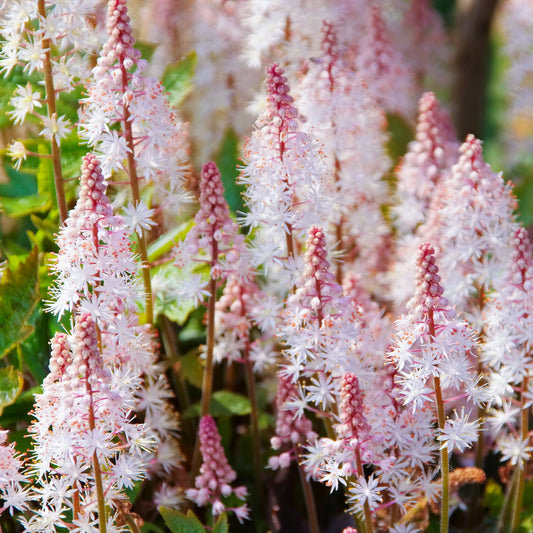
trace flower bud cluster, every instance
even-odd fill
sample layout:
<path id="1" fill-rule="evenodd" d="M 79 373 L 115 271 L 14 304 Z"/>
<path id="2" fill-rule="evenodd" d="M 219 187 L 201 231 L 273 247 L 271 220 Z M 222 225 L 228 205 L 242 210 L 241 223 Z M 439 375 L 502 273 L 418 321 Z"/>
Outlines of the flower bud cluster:
<path id="1" fill-rule="evenodd" d="M 244 499 L 247 492 L 245 486 L 232 487 L 231 483 L 235 480 L 236 474 L 227 461 L 224 450 L 221 444 L 221 438 L 214 420 L 211 416 L 207 415 L 200 419 L 199 433 L 200 449 L 203 460 L 199 475 L 195 479 L 196 488 L 187 490 L 186 496 L 200 506 L 212 505 L 212 513 L 216 516 L 227 510 L 234 510 L 239 518 L 247 518 L 247 508 L 246 504 L 234 509 L 227 508 L 222 500 L 233 494 L 239 499 Z"/>

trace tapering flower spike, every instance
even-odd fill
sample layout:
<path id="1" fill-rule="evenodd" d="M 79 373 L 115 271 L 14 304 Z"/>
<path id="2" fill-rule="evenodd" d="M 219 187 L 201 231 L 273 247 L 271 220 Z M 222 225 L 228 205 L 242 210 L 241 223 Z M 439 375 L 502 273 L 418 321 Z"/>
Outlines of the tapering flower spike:
<path id="1" fill-rule="evenodd" d="M 274 469 L 288 467 L 291 461 L 298 458 L 296 445 L 312 441 L 316 438 L 316 434 L 313 430 L 311 421 L 300 411 L 296 407 L 291 407 L 298 399 L 299 395 L 298 386 L 288 377 L 278 372 L 278 385 L 276 397 L 276 404 L 277 412 L 275 436 L 271 438 L 271 445 L 274 450 L 280 450 L 280 456 L 272 456 L 269 460 L 269 466 Z"/>
<path id="2" fill-rule="evenodd" d="M 238 226 L 230 217 L 228 204 L 224 197 L 224 188 L 219 170 L 214 162 L 206 162 L 202 167 L 200 182 L 200 208 L 195 217 L 195 225 L 187 235 L 187 243 L 191 253 L 195 253 L 200 249 L 205 250 L 210 256 L 209 260 L 212 268 L 216 265 L 218 260 L 218 255 L 227 252 L 233 241 L 238 240 Z"/>
<path id="3" fill-rule="evenodd" d="M 412 73 L 401 55 L 392 44 L 387 28 L 382 16 L 381 8 L 376 5 L 370 5 L 368 11 L 365 32 L 359 44 L 358 53 L 355 60 L 356 68 L 367 82 L 369 87 L 376 98 L 385 111 L 397 113 L 412 121 L 413 110 L 412 102 L 415 89 Z"/>
<path id="4" fill-rule="evenodd" d="M 364 405 L 362 392 L 357 377 L 354 373 L 349 372 L 342 375 L 340 386 L 340 401 L 339 415 L 343 425 L 341 433 L 345 435 L 347 439 L 354 439 L 361 441 L 368 437 L 371 428 L 368 423 L 364 414 Z"/>
<path id="5" fill-rule="evenodd" d="M 475 368 L 476 341 L 473 332 L 466 322 L 459 321 L 444 296 L 433 247 L 427 242 L 420 246 L 417 258 L 417 283 L 415 295 L 408 304 L 409 313 L 398 320 L 395 343 L 388 355 L 398 370 L 396 381 L 404 404 L 412 406 L 413 413 L 433 409 L 433 420 L 437 421 L 438 431 L 435 435 L 435 442 L 440 444 L 440 466 L 442 475 L 441 532 L 447 531 L 449 504 L 449 454 L 454 450 L 461 452 L 475 442 L 478 437 L 479 422 L 469 422 L 469 416 L 464 409 L 453 418 L 446 418 L 445 404 L 446 398 L 458 396 L 468 402 L 479 405 L 487 399 L 486 393 L 478 384 Z M 433 432 L 429 426 L 426 431 Z"/>
<path id="6" fill-rule="evenodd" d="M 408 151 L 396 171 L 398 182 L 397 190 L 398 202 L 393 211 L 398 229 L 403 233 L 411 232 L 420 224 L 425 222 L 432 199 L 437 187 L 446 177 L 459 156 L 458 145 L 449 115 L 439 104 L 433 92 L 425 92 L 419 101 L 415 140 L 410 143 Z"/>
<path id="7" fill-rule="evenodd" d="M 120 305 L 126 304 L 133 307 L 139 292 L 132 278 L 138 267 L 131 251 L 128 236 L 120 218 L 115 216 L 109 199 L 106 194 L 107 187 L 104 181 L 99 162 L 94 154 L 87 154 L 83 159 L 80 181 L 80 196 L 59 234 L 57 240 L 59 251 L 52 266 L 53 271 L 57 274 L 56 282 L 51 294 L 55 301 L 50 303 L 50 309 L 61 317 L 66 311 L 90 307 L 96 320 L 108 319 L 110 311 Z"/>
<path id="8" fill-rule="evenodd" d="M 322 144 L 331 177 L 327 185 L 336 205 L 332 227 L 322 226 L 333 233 L 342 261 L 338 261 L 336 271 L 337 281 L 341 284 L 343 272 L 352 268 L 360 272 L 374 273 L 379 266 L 385 263 L 381 254 L 390 231 L 382 216 L 381 206 L 387 202 L 388 190 L 382 178 L 391 165 L 384 148 L 387 140 L 385 115 L 374 98 L 361 75 L 348 67 L 344 60 L 338 40 L 336 29 L 331 23 L 323 22 L 322 55 L 315 61 L 311 61 L 297 88 L 299 106 Z"/>
<path id="9" fill-rule="evenodd" d="M 279 65 L 275 64 L 268 68 L 266 84 L 268 92 L 266 109 L 256 122 L 256 128 L 244 149 L 243 159 L 245 163 L 239 180 L 248 187 L 244 195 L 250 211 L 241 219 L 243 223 L 253 228 L 261 228 L 256 237 L 257 244 L 254 250 L 254 263 L 271 267 L 275 262 L 283 264 L 283 258 L 294 258 L 297 251 L 295 243 L 310 226 L 330 219 L 333 207 L 326 189 L 327 173 L 326 163 L 315 136 L 304 129 L 302 117 L 295 107 L 284 71 Z"/>
<path id="10" fill-rule="evenodd" d="M 502 275 L 505 263 L 511 252 L 509 245 L 517 226 L 513 212 L 516 207 L 516 203 L 510 183 L 505 183 L 500 174 L 495 173 L 483 158 L 481 141 L 469 134 L 460 148 L 460 158 L 453 167 L 450 179 L 446 180 L 442 207 L 439 211 L 441 226 L 438 236 L 439 258 L 444 282 L 450 301 L 470 314 L 471 321 L 478 329 L 480 325 L 475 300 L 483 300 L 484 296 Z"/>
<path id="11" fill-rule="evenodd" d="M 80 134 L 95 151 L 101 163 L 103 174 L 108 178 L 113 171 L 127 168 L 132 189 L 132 194 L 135 206 L 140 202 L 139 191 L 146 182 L 154 183 L 155 200 L 164 209 L 174 213 L 187 198 L 182 189 L 183 178 L 187 171 L 187 152 L 185 127 L 166 100 L 163 87 L 157 80 L 143 74 L 148 62 L 141 59 L 141 52 L 134 47 L 135 42 L 128 12 L 127 0 L 112 0 L 108 3 L 107 20 L 107 30 L 108 38 L 93 70 L 93 80 L 87 88 L 87 97 L 82 101 L 83 105 L 79 125 Z M 120 128 L 112 127 L 121 123 Z"/>
<path id="12" fill-rule="evenodd" d="M 55 516 L 56 525 L 64 526 L 67 514 L 71 514 L 74 524 L 86 524 L 105 532 L 107 523 L 114 523 L 117 519 L 116 508 L 127 501 L 124 490 L 147 475 L 148 452 L 153 452 L 156 440 L 146 426 L 132 421 L 132 409 L 136 403 L 134 395 L 138 386 L 137 380 L 122 375 L 122 380 L 106 366 L 101 353 L 99 331 L 89 313 L 76 316 L 73 334 L 69 336 L 59 333 L 53 339 L 50 365 L 51 373 L 43 382 L 43 392 L 36 397 L 35 419 L 30 428 L 35 443 L 29 468 L 38 477 L 27 498 L 38 508 L 27 522 L 27 529 L 31 531 L 44 530 L 51 514 Z"/>
<path id="13" fill-rule="evenodd" d="M 199 429 L 200 448 L 203 460 L 199 475 L 195 479 L 196 488 L 187 490 L 187 497 L 200 506 L 211 505 L 213 515 L 216 516 L 228 510 L 233 510 L 241 522 L 243 518 L 248 518 L 248 510 L 246 504 L 236 508 L 227 508 L 223 500 L 233 494 L 239 499 L 244 499 L 246 495 L 246 488 L 242 486 L 233 488 L 230 484 L 236 479 L 236 474 L 227 461 L 224 450 L 221 444 L 221 438 L 214 420 L 210 415 L 201 417 Z"/>
<path id="14" fill-rule="evenodd" d="M 483 360 L 490 370 L 489 383 L 492 393 L 492 408 L 489 412 L 489 426 L 499 433 L 497 444 L 503 459 L 522 471 L 533 450 L 530 444 L 528 419 L 533 397 L 533 388 L 530 383 L 533 372 L 533 252 L 527 232 L 524 228 L 518 228 L 515 233 L 512 242 L 513 251 L 506 268 L 505 276 L 494 292 L 489 296 L 484 314 L 486 322 L 486 341 L 483 347 Z M 515 406 L 519 403 L 520 409 Z"/>

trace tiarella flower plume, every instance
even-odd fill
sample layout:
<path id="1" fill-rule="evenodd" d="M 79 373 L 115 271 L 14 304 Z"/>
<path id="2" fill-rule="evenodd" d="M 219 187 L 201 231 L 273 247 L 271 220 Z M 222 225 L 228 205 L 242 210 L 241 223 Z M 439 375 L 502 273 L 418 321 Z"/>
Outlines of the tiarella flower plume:
<path id="1" fill-rule="evenodd" d="M 258 228 L 254 253 L 254 264 L 263 264 L 267 268 L 287 257 L 294 257 L 296 251 L 295 240 L 312 225 L 330 219 L 332 207 L 326 188 L 326 163 L 315 137 L 303 129 L 302 118 L 294 105 L 287 80 L 281 67 L 275 64 L 267 69 L 267 108 L 256 124 L 256 128 L 244 150 L 244 166 L 239 180 L 246 186 L 245 197 L 249 211 L 242 219 L 242 223 L 252 228 Z"/>
<path id="2" fill-rule="evenodd" d="M 228 508 L 223 501 L 233 494 L 242 501 L 246 496 L 246 488 L 242 486 L 233 488 L 230 484 L 236 479 L 236 473 L 228 464 L 215 421 L 211 416 L 207 415 L 201 418 L 199 430 L 200 448 L 203 460 L 199 475 L 195 479 L 195 489 L 187 489 L 187 497 L 193 501 L 199 506 L 212 505 L 212 515 L 216 516 L 226 511 L 234 511 L 239 519 L 248 518 L 248 512 L 246 504 L 236 508 Z"/>
<path id="3" fill-rule="evenodd" d="M 370 427 L 364 415 L 364 407 L 362 394 L 357 377 L 354 373 L 345 373 L 341 379 L 340 390 L 340 397 L 341 401 L 339 409 L 340 418 L 343 424 L 340 434 L 346 434 L 346 438 L 351 439 L 363 440 L 369 433 Z"/>
<path id="4" fill-rule="evenodd" d="M 533 279 L 533 256 L 532 247 L 525 228 L 516 229 L 512 243 L 513 252 L 507 265 L 505 276 L 497 288 L 489 297 L 484 313 L 486 324 L 486 340 L 483 347 L 483 359 L 490 369 L 489 380 L 492 408 L 489 414 L 489 422 L 494 430 L 498 430 L 502 419 L 507 418 L 506 430 L 499 432 L 497 444 L 503 455 L 502 460 L 509 460 L 511 464 L 523 468 L 530 455 L 528 418 L 533 402 L 531 379 L 533 372 L 532 301 Z M 511 407 L 514 403 L 521 406 L 521 415 Z M 515 415 L 509 417 L 511 408 Z"/>
<path id="5" fill-rule="evenodd" d="M 90 309 L 97 321 L 108 319 L 110 310 L 116 308 L 119 302 L 126 302 L 127 306 L 134 306 L 139 293 L 133 277 L 137 270 L 135 259 L 130 249 L 129 239 L 121 220 L 114 215 L 112 206 L 106 194 L 106 185 L 97 159 L 92 153 L 84 157 L 81 171 L 79 199 L 70 214 L 58 237 L 59 252 L 53 265 L 53 270 L 57 275 L 55 285 L 51 292 L 53 300 L 50 304 L 50 309 L 60 316 L 67 311 Z"/>
<path id="6" fill-rule="evenodd" d="M 57 333 L 52 343 L 50 368 L 51 372 L 44 382 L 42 394 L 38 395 L 34 414 L 35 418 L 30 430 L 35 442 L 30 469 L 39 479 L 29 495 L 29 500 L 36 503 L 35 511 L 26 524 L 27 531 L 48 531 L 46 524 L 52 514 L 56 516 L 55 527 L 62 527 L 68 513 L 73 513 L 74 520 L 85 521 L 95 528 L 98 523 L 94 493 L 106 494 L 106 503 L 112 509 L 110 517 L 115 522 L 117 518 L 116 510 L 120 503 L 128 501 L 124 491 L 146 476 L 147 452 L 152 452 L 157 440 L 145 426 L 132 420 L 132 408 L 136 405 L 134 395 L 139 383 L 134 379 L 121 379 L 113 375 L 115 371 L 105 367 L 99 347 L 97 326 L 89 314 L 76 315 L 73 335 Z"/>
<path id="7" fill-rule="evenodd" d="M 410 143 L 407 152 L 396 171 L 398 179 L 397 192 L 398 200 L 394 210 L 396 226 L 403 234 L 413 231 L 417 225 L 425 222 L 435 189 L 446 177 L 459 156 L 457 143 L 449 115 L 439 104 L 433 92 L 428 92 L 423 94 L 419 101 L 415 140 Z"/>
<path id="8" fill-rule="evenodd" d="M 269 458 L 269 466 L 274 469 L 288 467 L 291 461 L 298 458 L 297 445 L 316 439 L 316 434 L 313 430 L 311 421 L 305 416 L 304 411 L 306 400 L 301 398 L 301 392 L 293 381 L 281 373 L 278 373 L 278 386 L 276 398 L 277 415 L 275 436 L 271 438 L 271 445 L 274 450 L 280 450 L 280 455 Z"/>
<path id="9" fill-rule="evenodd" d="M 412 102 L 415 91 L 413 75 L 400 53 L 392 44 L 387 27 L 381 13 L 381 8 L 376 5 L 371 5 L 368 9 L 366 26 L 364 34 L 359 44 L 358 53 L 355 60 L 356 68 L 368 85 L 372 93 L 382 108 L 387 112 L 397 113 L 412 121 L 413 108 Z"/>
<path id="10" fill-rule="evenodd" d="M 385 116 L 372 96 L 362 77 L 351 70 L 343 60 L 335 29 L 331 24 L 325 22 L 323 26 L 322 54 L 320 59 L 309 63 L 308 69 L 299 86 L 299 105 L 322 144 L 331 177 L 327 186 L 336 202 L 334 233 L 343 261 L 337 268 L 339 282 L 341 271 L 351 268 L 360 272 L 370 273 L 382 268 L 386 262 L 380 252 L 385 250 L 385 242 L 389 237 L 389 228 L 382 217 L 381 206 L 386 203 L 388 195 L 387 187 L 382 177 L 391 165 L 384 148 L 387 140 Z"/>
<path id="11" fill-rule="evenodd" d="M 163 287 L 168 296 L 173 293 L 182 299 L 198 302 L 209 296 L 208 281 L 200 277 L 199 273 L 195 271 L 195 262 L 206 262 L 210 267 L 210 278 L 218 282 L 225 280 L 229 275 L 245 280 L 251 276 L 248 254 L 244 244 L 244 236 L 239 233 L 238 225 L 230 216 L 229 208 L 224 195 L 224 188 L 219 170 L 214 162 L 208 162 L 203 165 L 200 180 L 200 207 L 194 218 L 195 224 L 187 234 L 185 240 L 177 245 L 174 250 L 174 265 L 179 268 L 170 274 Z"/>
<path id="12" fill-rule="evenodd" d="M 444 296 L 436 263 L 434 250 L 430 244 L 426 243 L 420 247 L 417 259 L 417 282 L 416 293 L 408 305 L 409 313 L 400 318 L 396 324 L 397 331 L 389 357 L 398 370 L 397 381 L 404 404 L 410 406 L 414 412 L 433 402 L 432 380 L 439 377 L 444 389 L 454 396 L 460 394 L 469 402 L 479 404 L 486 399 L 486 394 L 477 383 L 478 379 L 475 372 L 475 357 L 477 345 L 474 333 L 467 323 L 458 319 L 455 313 Z"/>
<path id="13" fill-rule="evenodd" d="M 511 252 L 509 245 L 516 227 L 513 211 L 516 207 L 516 202 L 512 192 L 511 184 L 503 181 L 501 174 L 495 174 L 483 158 L 481 141 L 470 134 L 460 148 L 461 155 L 458 162 L 453 167 L 450 179 L 446 181 L 443 204 L 440 210 L 441 227 L 439 231 L 438 245 L 440 250 L 439 260 L 441 265 L 443 279 L 450 301 L 469 313 L 470 321 L 479 329 L 479 322 L 476 299 L 481 299 L 495 284 L 503 272 L 504 265 Z"/>
<path id="14" fill-rule="evenodd" d="M 84 100 L 79 125 L 80 134 L 95 151 L 102 166 L 103 173 L 107 178 L 115 171 L 134 165 L 138 177 L 154 184 L 154 200 L 165 210 L 174 215 L 183 202 L 189 200 L 182 187 L 184 177 L 187 172 L 187 152 L 185 127 L 166 100 L 162 85 L 153 78 L 142 75 L 147 65 L 134 45 L 131 25 L 125 0 L 113 0 L 108 3 L 107 28 L 108 37 L 93 73 L 93 79 L 87 89 L 87 95 Z M 114 128 L 115 124 L 121 124 L 121 129 Z"/>
<path id="15" fill-rule="evenodd" d="M 83 160 L 79 199 L 60 231 L 57 241 L 59 249 L 52 267 L 56 277 L 55 285 L 51 290 L 52 300 L 49 305 L 51 310 L 61 316 L 66 312 L 89 313 L 100 331 L 102 353 L 107 365 L 121 370 L 116 379 L 133 380 L 132 386 L 136 389 L 136 404 L 131 408 L 143 411 L 146 423 L 160 438 L 160 451 L 162 459 L 165 450 L 171 449 L 177 458 L 180 454 L 175 437 L 179 422 L 169 402 L 172 394 L 156 360 L 157 345 L 148 328 L 140 325 L 136 312 L 138 299 L 142 296 L 138 281 L 139 266 L 131 250 L 129 236 L 121 217 L 114 215 L 98 160 L 93 154 L 87 154 Z M 166 467 L 154 461 L 153 468 Z"/>

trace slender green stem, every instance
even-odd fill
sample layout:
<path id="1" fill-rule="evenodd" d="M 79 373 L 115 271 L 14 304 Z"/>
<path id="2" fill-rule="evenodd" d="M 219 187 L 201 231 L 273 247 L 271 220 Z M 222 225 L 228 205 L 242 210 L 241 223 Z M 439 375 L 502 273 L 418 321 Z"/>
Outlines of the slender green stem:
<path id="1" fill-rule="evenodd" d="M 440 533 L 448 533 L 449 515 L 449 462 L 448 449 L 442 446 L 440 450 L 441 464 L 442 498 L 441 501 L 441 514 Z M 439 376 L 434 376 L 434 383 L 435 393 L 437 408 L 439 430 L 443 430 L 445 425 L 445 419 L 444 404 Z"/>
<path id="2" fill-rule="evenodd" d="M 449 460 L 448 449 L 442 446 L 440 450 L 441 468 L 441 487 L 442 492 L 441 501 L 441 512 L 440 533 L 447 533 L 449 524 Z M 440 376 L 435 376 L 434 379 L 435 400 L 437 408 L 438 429 L 443 432 L 445 425 L 445 415 L 444 404 L 440 380 Z M 433 309 L 428 309 L 428 320 L 429 332 L 432 342 L 435 338 L 436 334 Z"/>
<path id="3" fill-rule="evenodd" d="M 207 336 L 206 359 L 203 376 L 202 389 L 201 412 L 201 418 L 209 413 L 209 408 L 212 395 L 214 368 L 213 356 L 215 331 L 215 315 L 216 293 L 216 280 L 211 276 L 209 284 L 208 317 L 207 315 Z M 198 436 L 197 435 L 193 456 L 191 471 L 193 478 L 199 470 L 200 462 L 200 445 Z M 216 243 L 214 241 L 212 257 L 214 261 L 218 254 Z"/>
<path id="4" fill-rule="evenodd" d="M 53 134 L 50 142 L 53 167 L 54 181 L 60 221 L 61 226 L 64 223 L 68 215 L 68 210 L 65 193 L 61 162 L 60 148 Z M 56 104 L 56 98 L 53 77 L 50 48 L 51 48 L 51 43 L 49 39 L 43 37 L 42 42 L 42 49 L 46 51 L 43 54 L 43 67 L 45 80 L 46 98 L 49 119 L 57 119 Z M 46 13 L 45 0 L 38 0 L 38 11 L 41 18 L 46 19 Z"/>
<path id="5" fill-rule="evenodd" d="M 99 529 L 100 533 L 106 533 L 107 525 L 105 499 L 100 466 L 96 450 L 92 457 L 92 462 L 95 485 L 97 500 L 98 513 Z M 89 428 L 94 431 L 95 428 L 95 417 L 94 413 L 92 387 L 87 380 L 86 385 L 90 400 L 89 409 Z"/>
<path id="6" fill-rule="evenodd" d="M 373 533 L 374 529 L 373 528 L 372 514 L 368 502 L 365 502 L 363 509 L 364 511 L 364 533 Z M 357 469 L 360 476 L 364 476 L 364 472 L 361 458 L 359 449 L 357 448 L 355 451 L 355 456 Z"/>
<path id="7" fill-rule="evenodd" d="M 250 416 L 252 435 L 256 484 L 260 492 L 262 492 L 262 476 L 261 447 L 259 432 L 259 412 L 257 402 L 257 398 L 254 373 L 252 363 L 249 357 L 250 345 L 249 347 L 249 340 L 246 344 L 245 353 L 245 364 L 247 381 L 248 393 L 251 405 L 251 411 Z"/>
<path id="8" fill-rule="evenodd" d="M 306 505 L 309 523 L 309 529 L 310 533 L 318 533 L 320 532 L 314 496 L 310 480 L 307 477 L 304 469 L 299 460 L 299 451 L 298 453 L 298 470 L 304 494 L 304 497 Z"/>
<path id="9" fill-rule="evenodd" d="M 517 486 L 513 502 L 512 521 L 512 532 L 517 532 L 520 525 L 520 521 L 522 508 L 525 483 L 525 464 L 518 471 Z M 521 396 L 521 400 L 522 406 L 520 423 L 521 435 L 521 439 L 524 440 L 528 439 L 529 428 L 528 425 L 529 409 L 526 405 L 527 397 L 526 399 L 525 392 L 527 391 L 529 378 L 526 376 L 523 380 Z"/>
<path id="10" fill-rule="evenodd" d="M 128 526 L 132 532 L 133 533 L 141 533 L 141 529 L 138 526 L 132 514 L 130 513 L 125 513 L 124 517 Z"/>
<path id="11" fill-rule="evenodd" d="M 512 505 L 516 498 L 516 494 L 518 486 L 518 471 L 514 470 L 511 478 L 507 485 L 505 497 L 498 523 L 498 533 L 510 533 L 512 526 L 512 516 L 513 512 Z"/>
<path id="12" fill-rule="evenodd" d="M 123 108 L 123 118 L 122 125 L 128 148 L 127 157 L 128 167 L 128 171 L 134 204 L 136 207 L 140 202 L 139 178 L 137 172 L 135 158 L 135 149 L 132 126 L 129 110 L 126 103 Z M 142 276 L 145 293 L 146 311 L 146 323 L 153 325 L 154 321 L 153 298 L 151 284 L 150 266 L 149 264 L 145 231 L 142 228 L 138 236 L 138 246 L 142 264 Z M 127 86 L 128 74 L 122 60 L 120 66 L 122 77 L 122 91 L 126 94 Z"/>

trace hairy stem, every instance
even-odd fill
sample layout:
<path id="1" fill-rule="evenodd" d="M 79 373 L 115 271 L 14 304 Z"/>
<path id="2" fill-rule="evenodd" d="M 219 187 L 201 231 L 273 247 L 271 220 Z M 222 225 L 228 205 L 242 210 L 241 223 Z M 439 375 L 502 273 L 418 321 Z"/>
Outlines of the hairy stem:
<path id="1" fill-rule="evenodd" d="M 448 449 L 442 446 L 440 450 L 441 468 L 441 487 L 442 492 L 441 503 L 441 512 L 440 533 L 447 533 L 449 522 L 449 460 Z M 439 376 L 435 376 L 433 380 L 434 382 L 435 398 L 437 409 L 438 426 L 440 431 L 443 431 L 445 426 L 445 413 L 440 378 Z M 430 337 L 434 341 L 436 334 L 433 309 L 428 309 L 428 324 Z"/>
<path id="2" fill-rule="evenodd" d="M 442 498 L 441 501 L 441 514 L 440 533 L 447 533 L 448 529 L 449 515 L 449 462 L 448 449 L 442 446 L 440 450 L 441 464 Z M 434 383 L 435 393 L 437 408 L 439 430 L 443 431 L 445 424 L 445 419 L 444 404 L 439 376 L 434 376 Z"/>
<path id="3" fill-rule="evenodd" d="M 513 501 L 512 522 L 512 532 L 517 532 L 520 525 L 520 520 L 522 508 L 525 484 L 525 465 L 522 465 L 517 474 L 518 478 L 517 481 L 516 490 Z M 529 378 L 526 376 L 523 380 L 521 396 L 521 401 L 522 405 L 520 423 L 521 437 L 522 441 L 528 439 L 528 435 L 529 431 L 528 424 L 529 409 L 526 405 L 527 399 L 524 393 L 527 391 Z"/>
<path id="4" fill-rule="evenodd" d="M 140 203 L 139 179 L 137 172 L 135 158 L 135 148 L 132 128 L 132 124 L 127 103 L 125 103 L 123 109 L 123 128 L 128 148 L 127 157 L 128 167 L 128 171 L 133 200 L 135 207 Z M 146 323 L 153 325 L 154 321 L 153 303 L 150 272 L 145 231 L 142 228 L 138 236 L 138 246 L 142 264 L 142 275 L 145 294 L 146 314 Z M 122 77 L 122 91 L 124 95 L 127 90 L 128 73 L 121 59 L 120 66 Z"/>
<path id="5" fill-rule="evenodd" d="M 100 466 L 96 450 L 92 457 L 92 463 L 95 482 L 95 486 L 97 499 L 99 530 L 102 533 L 106 533 L 107 527 L 105 499 Z M 95 428 L 95 417 L 94 413 L 92 387 L 87 380 L 87 389 L 90 398 L 89 411 L 89 428 L 94 431 Z"/>
<path id="6" fill-rule="evenodd" d="M 369 505 L 366 500 L 363 508 L 364 512 L 364 529 L 365 533 L 373 533 L 374 529 L 373 530 L 372 514 Z M 359 449 L 357 448 L 355 452 L 355 456 L 357 469 L 360 476 L 364 476 L 364 472 L 361 458 Z"/>
<path id="7" fill-rule="evenodd" d="M 213 355 L 214 347 L 215 325 L 216 284 L 216 279 L 211 276 L 209 284 L 208 317 L 207 315 L 207 335 L 206 360 L 203 375 L 201 409 L 201 418 L 209 413 L 209 407 L 212 395 L 214 368 Z M 200 447 L 199 436 L 197 436 L 193 455 L 191 474 L 194 478 L 200 467 Z M 218 254 L 217 243 L 213 240 L 212 249 L 212 262 L 214 263 Z"/>
<path id="8" fill-rule="evenodd" d="M 53 134 L 51 140 L 51 152 L 53 167 L 54 181 L 60 221 L 61 226 L 64 223 L 68 215 L 68 211 L 64 187 L 64 181 L 62 172 L 60 148 Z M 44 51 L 43 65 L 46 93 L 46 100 L 48 112 L 48 118 L 53 119 L 57 118 L 56 105 L 56 100 L 50 51 L 51 43 L 49 39 L 42 38 L 42 47 Z M 45 0 L 38 0 L 38 11 L 41 18 L 45 19 L 46 15 Z"/>
<path id="9" fill-rule="evenodd" d="M 254 456 L 254 462 L 256 482 L 259 493 L 262 493 L 262 476 L 261 447 L 259 432 L 259 412 L 257 402 L 257 398 L 254 373 L 252 363 L 249 356 L 250 348 L 249 339 L 246 344 L 245 353 L 245 362 L 248 394 L 251 405 L 251 411 L 250 416 Z"/>
<path id="10" fill-rule="evenodd" d="M 304 468 L 299 461 L 299 452 L 297 463 L 301 482 L 304 493 L 304 497 L 306 505 L 309 523 L 309 529 L 310 533 L 318 533 L 320 532 L 314 497 L 310 480 L 307 477 Z"/>

